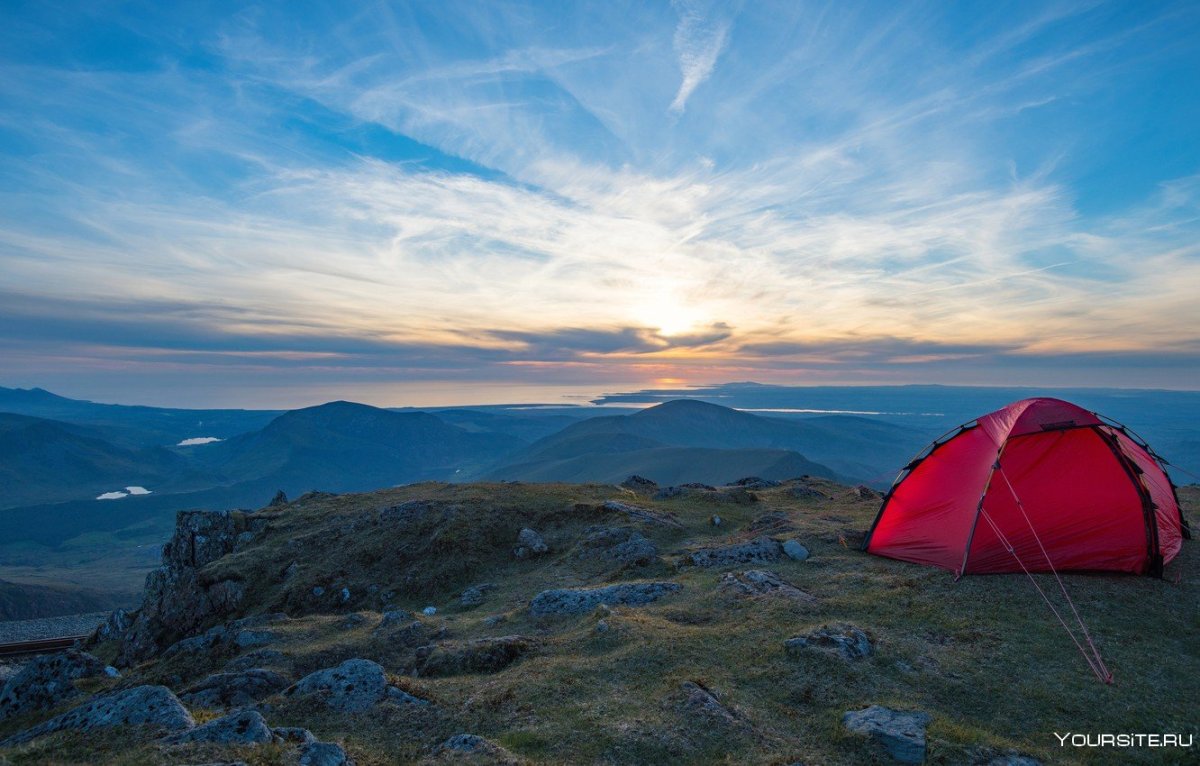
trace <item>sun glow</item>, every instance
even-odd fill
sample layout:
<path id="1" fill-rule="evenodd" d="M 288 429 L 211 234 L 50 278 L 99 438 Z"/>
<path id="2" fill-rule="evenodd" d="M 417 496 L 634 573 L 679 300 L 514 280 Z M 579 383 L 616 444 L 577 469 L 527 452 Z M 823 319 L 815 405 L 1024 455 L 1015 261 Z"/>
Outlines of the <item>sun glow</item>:
<path id="1" fill-rule="evenodd" d="M 654 330 L 663 337 L 670 337 L 685 334 L 703 324 L 703 317 L 698 308 L 684 303 L 673 296 L 658 296 L 654 303 L 641 307 L 638 317 L 640 323 Z"/>

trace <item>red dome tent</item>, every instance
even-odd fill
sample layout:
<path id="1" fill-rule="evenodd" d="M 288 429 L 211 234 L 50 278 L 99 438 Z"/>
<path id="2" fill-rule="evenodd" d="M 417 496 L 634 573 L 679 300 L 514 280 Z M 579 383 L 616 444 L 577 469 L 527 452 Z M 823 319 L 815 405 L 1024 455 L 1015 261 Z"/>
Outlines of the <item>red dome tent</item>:
<path id="1" fill-rule="evenodd" d="M 958 575 L 1031 571 L 1104 570 L 1161 576 L 1163 565 L 1178 555 L 1183 537 L 1190 537 L 1175 490 L 1161 460 L 1146 443 L 1123 426 L 1070 403 L 1052 398 L 1033 398 L 1016 402 L 964 425 L 930 445 L 925 452 L 904 468 L 888 493 L 863 547 L 872 554 L 949 569 Z"/>

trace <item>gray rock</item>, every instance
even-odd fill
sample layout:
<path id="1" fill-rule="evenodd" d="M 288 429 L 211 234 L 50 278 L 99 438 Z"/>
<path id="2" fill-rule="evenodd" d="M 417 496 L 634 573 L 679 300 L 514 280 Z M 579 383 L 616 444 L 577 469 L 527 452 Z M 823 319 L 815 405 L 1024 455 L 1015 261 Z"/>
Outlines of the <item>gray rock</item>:
<path id="1" fill-rule="evenodd" d="M 121 640 L 125 635 L 133 623 L 133 616 L 126 609 L 116 609 L 109 616 L 93 633 L 86 642 L 90 646 L 103 641 Z"/>
<path id="2" fill-rule="evenodd" d="M 724 523 L 722 519 L 719 515 L 715 515 L 710 516 L 710 525 L 715 527 L 720 526 Z"/>
<path id="3" fill-rule="evenodd" d="M 729 486 L 736 486 L 748 489 L 764 489 L 777 487 L 781 485 L 779 481 L 761 478 L 752 476 L 743 478 L 731 483 Z"/>
<path id="4" fill-rule="evenodd" d="M 650 582 L 646 583 L 630 583 L 591 588 L 571 589 L 554 589 L 541 592 L 530 603 L 530 612 L 538 616 L 560 614 L 582 614 L 590 611 L 601 604 L 635 606 L 650 603 L 682 589 L 681 585 L 671 582 Z"/>
<path id="5" fill-rule="evenodd" d="M 484 626 L 493 627 L 499 624 L 506 622 L 508 618 L 506 614 L 501 613 L 488 616 L 483 620 Z"/>
<path id="6" fill-rule="evenodd" d="M 810 594 L 797 588 L 773 572 L 758 570 L 749 570 L 739 573 L 727 572 L 720 579 L 721 586 L 740 595 L 784 597 L 802 603 L 816 603 L 816 598 Z"/>
<path id="7" fill-rule="evenodd" d="M 870 501 L 879 500 L 883 497 L 880 493 L 863 485 L 857 485 L 847 493 L 852 499 Z"/>
<path id="8" fill-rule="evenodd" d="M 512 753 L 501 746 L 476 734 L 456 734 L 444 741 L 434 752 L 444 761 L 455 756 L 472 758 L 471 762 L 495 764 L 516 764 L 521 762 Z"/>
<path id="9" fill-rule="evenodd" d="M 390 630 L 402 626 L 406 626 L 414 620 L 414 616 L 406 610 L 399 609 L 386 611 L 382 614 L 379 623 L 374 630 L 377 632 Z"/>
<path id="10" fill-rule="evenodd" d="M 274 740 L 273 732 L 259 712 L 252 710 L 242 710 L 230 714 L 178 734 L 170 736 L 163 741 L 169 744 L 202 743 L 237 744 L 255 744 L 268 743 Z"/>
<path id="11" fill-rule="evenodd" d="M 100 695 L 71 710 L 17 734 L 0 743 L 0 747 L 7 747 L 27 742 L 44 735 L 63 730 L 90 731 L 99 728 L 115 726 L 144 726 L 158 731 L 175 732 L 190 729 L 196 725 L 190 714 L 170 690 L 163 686 L 139 686 L 119 691 Z"/>
<path id="12" fill-rule="evenodd" d="M 0 692 L 0 721 L 23 713 L 52 708 L 82 693 L 74 685 L 73 680 L 106 675 L 106 665 L 91 654 L 72 649 L 61 653 L 40 656 L 29 662 L 6 682 Z"/>
<path id="13" fill-rule="evenodd" d="M 679 699 L 678 706 L 689 718 L 696 719 L 699 724 L 707 726 L 746 728 L 747 724 L 742 717 L 721 703 L 712 692 L 702 684 L 692 681 L 682 683 L 676 695 Z"/>
<path id="14" fill-rule="evenodd" d="M 864 658 L 872 654 L 873 646 L 867 634 L 859 628 L 847 625 L 824 627 L 807 634 L 788 639 L 785 643 L 785 647 L 789 653 L 796 653 L 809 649 L 832 651 L 845 660 L 852 661 Z"/>
<path id="15" fill-rule="evenodd" d="M 186 690 L 180 697 L 184 702 L 194 706 L 219 709 L 225 709 L 248 706 L 266 697 L 281 691 L 289 685 L 289 679 L 274 671 L 258 668 L 237 672 L 224 672 L 211 675 Z"/>
<path id="16" fill-rule="evenodd" d="M 290 662 L 285 654 L 275 649 L 258 649 L 229 661 L 225 666 L 225 672 L 245 671 L 271 665 L 280 665 L 289 666 Z"/>
<path id="17" fill-rule="evenodd" d="M 621 483 L 620 486 L 638 493 L 651 493 L 655 491 L 658 486 L 656 482 L 639 475 L 631 475 Z"/>
<path id="18" fill-rule="evenodd" d="M 602 503 L 602 508 L 607 511 L 621 514 L 632 520 L 653 525 L 675 528 L 682 528 L 682 525 L 673 514 L 660 512 L 640 506 L 628 504 L 614 500 L 609 500 Z"/>
<path id="19" fill-rule="evenodd" d="M 177 514 L 175 533 L 163 548 L 162 565 L 147 575 L 141 606 L 133 622 L 123 636 L 117 665 L 127 667 L 153 656 L 180 639 L 192 636 L 235 611 L 245 598 L 245 584 L 232 580 L 211 581 L 199 576 L 199 570 L 233 551 L 239 535 L 248 532 L 257 535 L 265 530 L 269 519 L 238 511 L 182 511 Z"/>
<path id="20" fill-rule="evenodd" d="M 810 486 L 801 484 L 793 487 L 789 490 L 789 494 L 794 498 L 802 500 L 809 500 L 824 501 L 830 498 L 820 491 Z"/>
<path id="21" fill-rule="evenodd" d="M 626 527 L 591 526 L 587 529 L 576 550 L 576 556 L 582 559 L 606 559 L 622 566 L 643 566 L 651 563 L 658 557 L 658 551 L 654 543 L 636 530 Z"/>
<path id="22" fill-rule="evenodd" d="M 782 549 L 784 554 L 793 560 L 800 561 L 808 560 L 810 554 L 807 548 L 794 539 L 790 539 L 783 542 Z"/>
<path id="23" fill-rule="evenodd" d="M 464 590 L 460 596 L 460 602 L 463 606 L 468 607 L 478 606 L 483 603 L 485 596 L 488 591 L 494 590 L 497 586 L 491 582 L 471 586 Z"/>
<path id="24" fill-rule="evenodd" d="M 265 646 L 279 639 L 279 635 L 271 631 L 263 630 L 243 629 L 234 634 L 233 642 L 238 648 L 243 649 Z"/>
<path id="25" fill-rule="evenodd" d="M 354 762 L 346 753 L 341 746 L 333 743 L 313 742 L 303 746 L 299 760 L 299 766 L 353 766 Z"/>
<path id="26" fill-rule="evenodd" d="M 448 642 L 419 648 L 416 653 L 416 663 L 412 674 L 420 676 L 440 676 L 464 673 L 494 672 L 503 669 L 537 647 L 535 640 L 519 635 L 501 636 L 460 642 Z"/>
<path id="27" fill-rule="evenodd" d="M 389 688 L 383 668 L 373 661 L 358 658 L 348 660 L 335 667 L 317 671 L 306 676 L 286 691 L 286 695 L 315 695 L 322 699 L 329 708 L 341 712 L 359 712 L 369 709 L 389 697 Z"/>
<path id="28" fill-rule="evenodd" d="M 347 588 L 343 587 L 340 592 L 339 597 L 341 602 L 345 603 L 349 601 L 351 597 L 351 591 Z"/>
<path id="29" fill-rule="evenodd" d="M 277 491 L 267 507 L 272 508 L 278 508 L 287 505 L 289 501 L 285 493 L 282 489 Z"/>
<path id="30" fill-rule="evenodd" d="M 325 589 L 321 586 L 314 586 L 311 591 L 313 596 L 318 598 L 324 595 Z"/>
<path id="31" fill-rule="evenodd" d="M 779 542 L 768 537 L 763 536 L 747 542 L 704 548 L 691 552 L 685 560 L 695 566 L 710 567 L 752 563 L 769 563 L 779 560 L 782 554 L 782 547 Z"/>
<path id="32" fill-rule="evenodd" d="M 549 551 L 549 547 L 539 533 L 530 528 L 522 528 L 519 533 L 517 542 L 517 546 L 514 550 L 514 556 L 519 559 L 529 558 L 545 554 Z"/>
<path id="33" fill-rule="evenodd" d="M 317 742 L 316 737 L 307 729 L 299 727 L 274 727 L 272 731 L 276 739 L 284 743 L 304 745 Z"/>
<path id="34" fill-rule="evenodd" d="M 928 713 L 909 711 L 897 711 L 881 706 L 874 705 L 859 711 L 847 711 L 843 716 L 843 724 L 849 731 L 869 736 L 883 747 L 892 758 L 901 763 L 917 764 L 924 763 L 926 751 L 926 727 L 932 719 Z"/>

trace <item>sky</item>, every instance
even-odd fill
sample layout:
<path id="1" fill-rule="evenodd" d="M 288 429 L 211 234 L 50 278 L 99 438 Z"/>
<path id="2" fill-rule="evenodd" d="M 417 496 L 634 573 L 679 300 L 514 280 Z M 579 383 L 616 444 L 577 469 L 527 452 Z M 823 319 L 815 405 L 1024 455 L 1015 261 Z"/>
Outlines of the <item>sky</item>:
<path id="1" fill-rule="evenodd" d="M 194 406 L 298 406 L 337 397 L 388 405 L 528 401 L 631 387 L 747 380 L 781 384 L 944 383 L 1049 386 L 1200 388 L 1200 4 L 1171 3 L 454 2 L 441 3 L 2 3 L 0 18 L 0 386 L 36 386 L 96 400 Z"/>

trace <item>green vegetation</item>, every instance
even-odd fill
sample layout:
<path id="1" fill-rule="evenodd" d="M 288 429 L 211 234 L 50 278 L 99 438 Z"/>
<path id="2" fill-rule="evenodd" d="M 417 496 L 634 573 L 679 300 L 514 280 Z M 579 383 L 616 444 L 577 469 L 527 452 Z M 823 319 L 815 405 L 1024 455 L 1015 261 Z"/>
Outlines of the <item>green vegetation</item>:
<path id="1" fill-rule="evenodd" d="M 238 579 L 247 587 L 244 615 L 284 611 L 296 619 L 269 625 L 283 658 L 275 662 L 296 677 L 354 656 L 379 661 L 402 689 L 434 701 L 429 707 L 383 705 L 361 714 L 332 713 L 309 698 L 273 697 L 265 714 L 272 726 L 305 726 L 325 741 L 340 741 L 361 766 L 420 761 L 449 735 L 467 731 L 485 737 L 535 763 L 877 763 L 881 751 L 841 727 L 841 714 L 873 704 L 930 712 L 928 763 L 970 764 L 990 754 L 1018 751 L 1050 763 L 1175 763 L 1179 749 L 1061 749 L 1052 732 L 1197 732 L 1195 701 L 1200 698 L 1200 612 L 1196 542 L 1187 544 L 1164 578 L 1072 574 L 1063 578 L 1117 681 L 1100 685 L 1024 575 L 955 578 L 947 572 L 869 556 L 857 549 L 879 503 L 821 479 L 809 484 L 832 499 L 798 498 L 790 485 L 757 491 L 757 503 L 717 503 L 696 495 L 659 502 L 605 485 L 423 484 L 360 495 L 306 497 L 276 511 L 264 538 L 202 569 L 204 580 Z M 186 763 L 236 759 L 255 764 L 280 764 L 281 748 L 133 745 L 121 737 L 56 734 L 1 754 L 13 763 Z M 500 671 L 415 678 L 407 674 L 420 643 L 506 636 L 528 636 L 537 647 Z M 633 580 L 672 580 L 684 590 L 645 606 L 605 608 L 580 616 L 532 617 L 527 603 L 542 590 Z M 678 566 L 688 549 L 758 537 L 750 525 L 770 512 L 768 534 L 800 540 L 813 553 L 811 559 L 704 569 Z M 594 525 L 633 526 L 656 544 L 661 556 L 647 566 L 624 566 L 581 555 L 580 541 Z M 853 663 L 819 650 L 788 655 L 782 643 L 791 637 L 834 622 L 855 625 L 872 636 L 875 654 Z M 135 667 L 120 684 L 165 683 L 178 692 L 235 656 L 220 653 L 176 654 Z M 723 572 L 767 569 L 816 598 L 816 603 L 736 593 L 720 584 Z M 438 614 L 420 618 L 426 638 L 412 643 L 374 630 L 384 609 L 419 610 L 429 604 Z M 690 680 L 709 690 L 731 715 L 723 723 L 687 707 L 679 687 Z M 600 505 L 611 498 L 675 515 L 681 526 L 635 522 Z M 543 556 L 518 560 L 512 552 L 523 526 L 538 530 L 551 549 Z M 493 584 L 477 607 L 464 606 L 457 594 L 481 582 Z M 1181 490 L 1188 516 L 1200 509 L 1200 486 Z M 1056 591 L 1051 577 L 1038 577 L 1048 594 Z M 20 728 L 0 723 L 0 740 Z M 100 646 L 98 653 L 111 660 L 115 646 Z"/>

